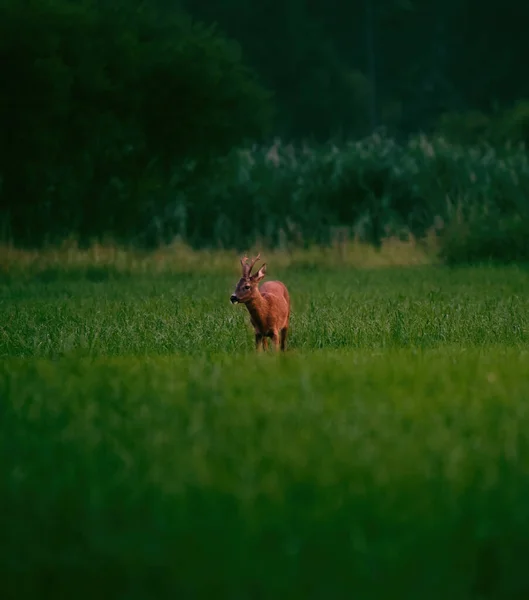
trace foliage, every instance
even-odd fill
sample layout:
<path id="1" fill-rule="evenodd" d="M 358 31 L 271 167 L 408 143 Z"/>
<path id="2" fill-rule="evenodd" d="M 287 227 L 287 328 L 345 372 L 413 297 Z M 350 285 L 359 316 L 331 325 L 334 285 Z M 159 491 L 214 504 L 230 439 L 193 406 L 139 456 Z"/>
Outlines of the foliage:
<path id="1" fill-rule="evenodd" d="M 525 73 L 525 58 L 529 53 L 529 38 L 524 34 L 529 17 L 529 5 L 518 0 L 504 0 L 501 5 L 491 0 L 447 0 L 441 4 L 436 0 L 360 0 L 352 3 L 339 0 L 268 0 L 260 5 L 250 5 L 244 0 L 225 0 L 221 2 L 206 0 L 182 0 L 188 11 L 207 22 L 215 21 L 232 37 L 238 40 L 249 62 L 276 95 L 278 106 L 277 134 L 286 138 L 315 136 L 322 142 L 341 131 L 346 137 L 359 137 L 372 132 L 374 126 L 381 125 L 400 135 L 431 130 L 443 113 L 474 111 L 488 113 L 496 106 L 502 110 L 529 96 L 529 86 Z"/>
<path id="2" fill-rule="evenodd" d="M 270 148 L 257 148 L 243 152 L 234 152 L 228 157 L 218 161 L 214 177 L 197 182 L 182 193 L 165 215 L 157 235 L 169 242 L 176 234 L 196 246 L 218 244 L 224 247 L 244 248 L 258 241 L 268 247 L 327 244 L 341 234 L 379 245 L 385 237 L 395 235 L 423 237 L 432 229 L 440 230 L 459 216 L 469 218 L 478 211 L 486 210 L 501 218 L 526 218 L 529 189 L 529 160 L 523 148 L 510 146 L 495 148 L 485 144 L 468 147 L 450 143 L 441 137 L 417 136 L 402 144 L 387 136 L 374 135 L 356 142 L 298 147 L 277 142 Z"/>
<path id="3" fill-rule="evenodd" d="M 109 237 L 121 244 L 152 247 L 178 239 L 197 248 L 240 248 L 255 244 L 289 249 L 354 237 L 378 246 L 387 236 L 417 239 L 443 230 L 448 260 L 524 259 L 529 255 L 523 223 L 527 222 L 528 168 L 526 151 L 529 91 L 523 78 L 511 76 L 505 66 L 515 66 L 522 53 L 507 52 L 488 64 L 485 76 L 464 68 L 490 54 L 487 26 L 513 19 L 473 0 L 449 3 L 428 11 L 430 1 L 383 0 L 360 3 L 273 1 L 250 9 L 237 0 L 220 3 L 181 3 L 208 25 L 197 23 L 169 1 L 97 3 L 91 0 L 49 0 L 26 2 L 3 0 L 0 4 L 0 58 L 6 66 L 1 84 L 0 124 L 4 133 L 0 142 L 0 223 L 2 239 L 33 248 L 74 236 L 84 244 Z M 278 141 L 270 148 L 245 142 L 264 143 L 267 122 L 294 141 L 291 145 Z M 250 64 L 276 94 L 280 112 L 272 119 L 270 98 L 245 64 Z M 404 132 L 432 129 L 437 122 L 439 135 L 403 137 Z M 509 48 L 523 49 L 527 38 L 509 33 Z M 366 135 L 378 123 L 394 133 Z M 313 133 L 318 140 L 334 139 L 326 144 L 299 142 Z M 464 49 L 450 40 L 469 38 L 475 45 Z"/>
<path id="4" fill-rule="evenodd" d="M 523 146 L 510 144 L 494 147 L 484 143 L 472 146 L 457 145 L 440 136 L 416 136 L 401 144 L 392 138 L 377 134 L 355 142 L 297 146 L 276 140 L 273 146 L 234 150 L 209 162 L 208 177 L 204 177 L 203 163 L 186 162 L 171 171 L 171 184 L 162 189 L 141 187 L 148 181 L 140 178 L 137 199 L 139 212 L 126 211 L 118 196 L 101 207 L 106 219 L 119 219 L 122 214 L 128 214 L 119 221 L 122 241 L 145 245 L 173 244 L 176 239 L 197 248 L 244 249 L 255 245 L 292 251 L 301 247 L 339 245 L 354 239 L 379 246 L 388 238 L 417 239 L 440 235 L 439 243 L 444 246 L 444 257 L 451 262 L 495 259 L 501 261 L 528 260 L 529 248 L 524 223 L 528 222 L 529 160 Z M 82 240 L 88 222 L 94 235 L 104 221 L 96 221 L 95 212 L 78 227 L 73 225 L 74 205 L 70 213 L 63 213 L 62 219 L 70 219 L 71 233 Z M 37 234 L 48 222 L 32 220 L 26 227 Z M 122 188 L 123 201 L 131 202 L 130 189 Z"/>
<path id="5" fill-rule="evenodd" d="M 529 101 L 519 101 L 511 108 L 504 111 L 497 125 L 497 131 L 493 133 L 495 138 L 500 141 L 507 142 L 529 144 Z"/>
<path id="6" fill-rule="evenodd" d="M 444 136 L 452 142 L 467 145 L 488 141 L 497 146 L 508 144 L 521 145 L 525 146 L 529 141 L 529 101 L 519 101 L 513 106 L 491 114 L 486 114 L 480 111 L 468 111 L 461 113 L 456 112 L 443 114 L 439 120 L 437 129 L 439 134 Z"/>
<path id="7" fill-rule="evenodd" d="M 454 143 L 469 145 L 473 145 L 480 142 L 484 142 L 491 137 L 491 117 L 480 111 L 474 110 L 462 112 L 456 112 L 446 113 L 440 116 L 437 128 L 439 134 Z"/>
<path id="8" fill-rule="evenodd" d="M 103 595 L 137 598 L 349 598 L 352 590 L 363 598 L 500 600 L 527 596 L 529 585 L 525 557 L 529 548 L 527 411 L 528 273 L 519 268 L 430 268 L 377 271 L 289 269 L 276 273 L 290 288 L 294 305 L 292 347 L 286 356 L 254 356 L 245 313 L 227 302 L 238 273 L 231 275 L 150 275 L 106 281 L 13 282 L 0 288 L 0 298 L 6 317 L 0 344 L 1 447 L 0 460 L 1 527 L 6 543 L 0 545 L 1 598 L 31 599 L 50 588 L 55 595 L 83 599 Z"/>
<path id="9" fill-rule="evenodd" d="M 130 239 L 166 202 L 164 187 L 169 181 L 171 166 L 191 160 L 205 160 L 248 138 L 259 136 L 269 116 L 269 98 L 242 63 L 238 45 L 226 39 L 212 27 L 196 23 L 176 9 L 157 9 L 133 2 L 108 3 L 55 0 L 22 3 L 17 0 L 4 0 L 0 6 L 0 58 L 6 67 L 0 88 L 0 123 L 3 133 L 0 145 L 0 208 L 6 233 L 21 243 L 37 243 L 46 238 L 65 238 L 72 231 L 85 238 L 111 233 L 116 237 Z"/>
<path id="10" fill-rule="evenodd" d="M 477 263 L 486 261 L 499 262 L 516 262 L 527 263 L 529 259 L 529 225 L 526 217 L 522 219 L 519 215 L 509 216 L 498 216 L 497 212 L 481 212 L 471 216 L 468 221 L 459 222 L 455 221 L 450 224 L 444 236 L 440 258 L 448 264 Z"/>

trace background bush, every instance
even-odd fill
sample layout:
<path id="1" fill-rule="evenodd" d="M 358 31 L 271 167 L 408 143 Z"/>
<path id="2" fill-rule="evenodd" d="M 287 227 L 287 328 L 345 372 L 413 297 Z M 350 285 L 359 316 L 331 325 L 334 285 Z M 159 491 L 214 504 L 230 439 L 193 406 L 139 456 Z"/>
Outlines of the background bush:
<path id="1" fill-rule="evenodd" d="M 165 215 L 160 231 L 166 242 L 178 234 L 195 245 L 220 244 L 227 247 L 247 247 L 257 239 L 269 246 L 329 243 L 340 233 L 377 244 L 385 237 L 392 235 L 424 237 L 432 228 L 441 234 L 447 256 L 456 261 L 458 243 L 471 243 L 473 257 L 481 259 L 493 256 L 500 259 L 527 258 L 529 253 L 522 230 L 528 212 L 529 160 L 523 147 L 508 145 L 495 147 L 485 144 L 468 147 L 447 142 L 443 137 L 417 136 L 402 144 L 386 136 L 375 135 L 356 142 L 307 147 L 276 143 L 273 147 L 236 152 L 217 162 L 215 177 L 204 181 L 199 180 L 183 191 L 171 205 L 171 213 Z M 515 231 L 519 232 L 514 253 L 511 238 Z M 464 231 L 472 230 L 473 242 Z"/>

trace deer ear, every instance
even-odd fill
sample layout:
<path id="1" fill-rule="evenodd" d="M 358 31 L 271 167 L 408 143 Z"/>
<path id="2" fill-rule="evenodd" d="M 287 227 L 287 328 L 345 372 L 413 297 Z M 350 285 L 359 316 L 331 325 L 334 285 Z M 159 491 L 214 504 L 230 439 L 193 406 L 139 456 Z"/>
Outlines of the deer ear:
<path id="1" fill-rule="evenodd" d="M 257 273 L 252 276 L 252 279 L 257 282 L 258 282 L 263 279 L 266 274 L 266 263 L 262 265 L 262 266 Z"/>

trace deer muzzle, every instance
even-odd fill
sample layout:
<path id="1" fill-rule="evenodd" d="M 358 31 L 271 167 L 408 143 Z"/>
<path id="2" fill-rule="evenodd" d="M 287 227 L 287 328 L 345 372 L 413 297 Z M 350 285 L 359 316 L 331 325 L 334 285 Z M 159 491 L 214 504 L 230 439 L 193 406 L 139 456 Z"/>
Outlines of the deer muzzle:
<path id="1" fill-rule="evenodd" d="M 233 304 L 238 303 L 238 299 L 236 295 L 234 294 L 232 294 L 230 298 L 231 303 Z"/>

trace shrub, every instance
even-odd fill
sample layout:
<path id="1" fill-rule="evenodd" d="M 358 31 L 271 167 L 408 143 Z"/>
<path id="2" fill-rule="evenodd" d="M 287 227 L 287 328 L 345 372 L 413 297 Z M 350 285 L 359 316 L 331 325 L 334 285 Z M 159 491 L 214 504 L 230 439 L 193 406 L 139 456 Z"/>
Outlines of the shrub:
<path id="1" fill-rule="evenodd" d="M 521 262 L 529 260 L 529 222 L 519 215 L 500 217 L 495 213 L 478 215 L 464 223 L 452 222 L 443 238 L 441 257 L 449 264 L 457 264 L 483 262 Z"/>
<path id="2" fill-rule="evenodd" d="M 485 144 L 468 148 L 448 142 L 440 137 L 416 137 L 403 144 L 384 136 L 375 135 L 359 141 L 340 145 L 330 144 L 310 147 L 286 145 L 278 141 L 272 147 L 238 151 L 216 162 L 215 176 L 206 180 L 198 178 L 186 187 L 180 187 L 158 223 L 160 237 L 168 241 L 177 234 L 196 246 L 218 245 L 245 248 L 257 241 L 272 247 L 286 243 L 294 245 L 323 244 L 330 242 L 336 230 L 346 230 L 347 234 L 376 244 L 389 235 L 423 237 L 432 228 L 452 223 L 458 211 L 466 221 L 485 207 L 502 218 L 524 214 L 529 187 L 529 160 L 522 148 L 507 146 L 495 148 Z"/>
<path id="3" fill-rule="evenodd" d="M 437 126 L 438 133 L 444 136 L 448 139 L 456 143 L 471 144 L 488 139 L 491 131 L 491 120 L 489 116 L 480 111 L 474 110 L 469 111 L 444 113 L 439 119 Z"/>

